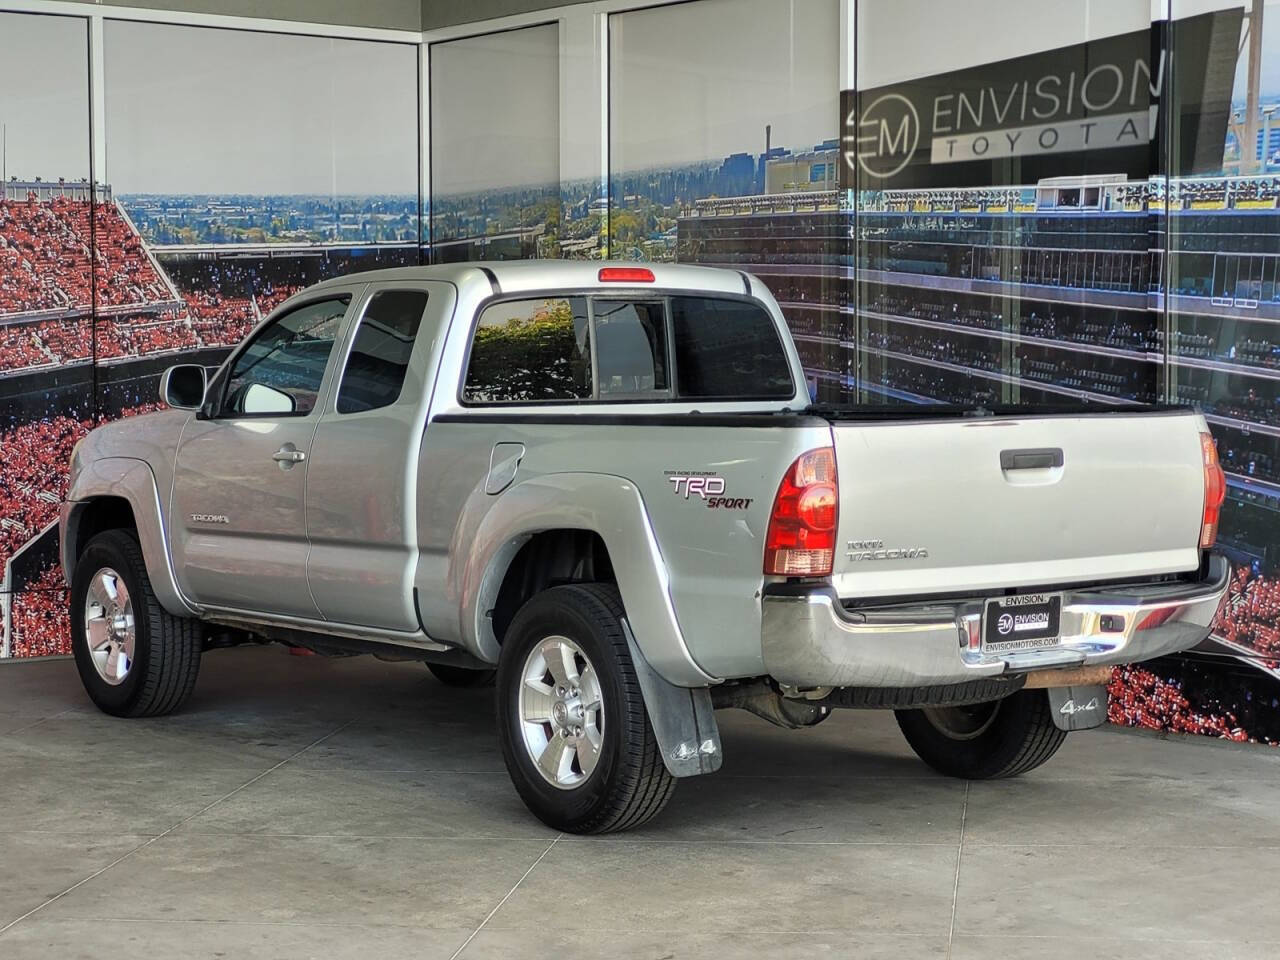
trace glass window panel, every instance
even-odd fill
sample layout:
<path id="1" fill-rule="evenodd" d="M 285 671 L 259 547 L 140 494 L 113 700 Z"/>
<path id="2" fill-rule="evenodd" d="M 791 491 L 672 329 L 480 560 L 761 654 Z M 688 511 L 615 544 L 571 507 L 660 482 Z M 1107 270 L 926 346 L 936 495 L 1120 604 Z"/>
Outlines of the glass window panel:
<path id="1" fill-rule="evenodd" d="M 660 301 L 638 302 L 596 298 L 592 303 L 592 315 L 596 354 L 596 378 L 600 399 L 610 399 L 668 395 L 666 324 L 664 304 Z"/>
<path id="2" fill-rule="evenodd" d="M 851 318 L 849 221 L 840 213 L 838 118 L 840 7 L 835 0 L 700 0 L 615 14 L 609 17 L 610 68 L 609 207 L 603 221 L 610 256 L 615 258 L 683 261 L 752 270 L 774 291 L 794 332 L 802 334 L 811 392 L 829 398 L 840 394 L 852 362 L 846 329 Z"/>
<path id="3" fill-rule="evenodd" d="M 471 404 L 584 400 L 592 398 L 591 351 L 586 298 L 563 298 L 502 301 L 486 308 L 479 320 L 472 342 L 463 399 Z"/>
<path id="4" fill-rule="evenodd" d="M 858 259 L 859 356 L 857 400 L 867 403 L 992 400 L 1030 406 L 1078 401 L 1097 403 L 1155 398 L 1159 379 L 1150 352 L 1156 345 L 1145 282 L 1134 280 L 1136 258 L 1145 257 L 1150 241 L 1144 201 L 1150 170 L 1149 87 L 1152 53 L 1150 5 L 1143 0 L 1059 4 L 1043 0 L 983 0 L 941 6 L 924 0 L 862 0 L 856 5 L 857 89 L 844 97 L 845 186 L 855 191 L 857 214 L 847 216 Z"/>
<path id="5" fill-rule="evenodd" d="M 339 414 L 373 410 L 393 404 L 399 399 L 428 298 L 426 291 L 403 290 L 377 292 L 367 306 L 358 326 L 339 389 L 336 405 Z"/>
<path id="6" fill-rule="evenodd" d="M 430 48 L 431 239 L 433 263 L 557 256 L 560 218 L 560 49 L 558 25 L 550 24 L 432 44 Z"/>
<path id="7" fill-rule="evenodd" d="M 140 309 L 116 313 L 111 324 L 99 324 L 99 356 L 145 356 L 181 348 L 215 364 L 271 309 L 308 284 L 345 272 L 416 263 L 420 252 L 417 45 L 107 19 L 104 25 L 105 167 L 116 208 L 111 229 L 124 240 L 146 284 L 131 283 L 135 276 L 118 268 L 105 284 Z M 144 301 L 131 291 L 140 285 L 146 292 Z"/>
<path id="8" fill-rule="evenodd" d="M 711 298 L 673 297 L 671 301 L 678 393 L 680 397 L 715 398 L 786 398 L 794 395 L 795 388 L 782 344 L 772 318 L 757 304 L 744 301 Z M 797 339 L 797 346 L 806 363 L 822 355 L 823 341 L 806 333 Z"/>
<path id="9" fill-rule="evenodd" d="M 1190 0 L 1173 0 L 1170 39 L 1175 64 L 1167 160 L 1169 189 L 1167 277 L 1170 337 L 1168 399 L 1202 405 L 1228 478 L 1228 495 L 1221 515 L 1219 541 L 1237 566 L 1237 582 L 1215 629 L 1232 649 L 1270 657 L 1280 654 L 1280 621 L 1270 600 L 1280 576 L 1280 295 L 1276 282 L 1276 262 L 1280 255 L 1280 160 L 1271 146 L 1280 125 L 1280 0 L 1237 0 L 1208 5 Z M 1274 708 L 1269 721 L 1247 704 L 1238 704 L 1240 724 L 1254 737 L 1269 722 L 1277 726 Z"/>
<path id="10" fill-rule="evenodd" d="M 0 12 L 0 247 L 0 609 L 0 657 L 27 657 L 70 653 L 66 595 L 57 561 L 57 509 L 67 490 L 67 468 L 73 446 L 94 424 L 94 397 L 92 297 L 88 21 L 80 17 Z"/>
<path id="11" fill-rule="evenodd" d="M 311 303 L 284 314 L 262 329 L 237 357 L 228 378 L 222 415 L 231 416 L 271 412 L 304 417 L 314 409 L 326 369 L 349 298 L 343 297 Z M 277 400 L 286 406 L 275 406 Z"/>

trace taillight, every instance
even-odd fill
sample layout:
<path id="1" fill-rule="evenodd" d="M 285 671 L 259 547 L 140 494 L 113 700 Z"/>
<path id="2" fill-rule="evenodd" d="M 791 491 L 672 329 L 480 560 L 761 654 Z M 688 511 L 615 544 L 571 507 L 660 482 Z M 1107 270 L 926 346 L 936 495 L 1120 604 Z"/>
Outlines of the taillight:
<path id="1" fill-rule="evenodd" d="M 1217 535 L 1221 508 L 1226 495 L 1226 478 L 1219 461 L 1215 443 L 1210 433 L 1203 431 L 1200 435 L 1204 475 L 1204 503 L 1200 539 L 1200 548 L 1207 549 L 1214 545 Z"/>
<path id="2" fill-rule="evenodd" d="M 829 576 L 832 571 L 838 519 L 838 492 L 834 448 L 825 447 L 805 452 L 791 466 L 783 477 L 776 496 L 766 536 L 763 573 L 788 576 Z"/>
<path id="3" fill-rule="evenodd" d="M 646 283 L 655 283 L 655 276 L 651 269 L 639 267 L 606 267 L 600 269 L 598 273 L 598 281 L 603 282 Z"/>

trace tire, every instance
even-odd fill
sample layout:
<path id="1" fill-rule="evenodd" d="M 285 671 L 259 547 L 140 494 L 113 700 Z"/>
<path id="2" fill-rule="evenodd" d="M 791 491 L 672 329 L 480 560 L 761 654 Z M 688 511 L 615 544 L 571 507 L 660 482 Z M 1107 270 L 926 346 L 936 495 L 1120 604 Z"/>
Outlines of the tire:
<path id="1" fill-rule="evenodd" d="M 1000 700 L 966 706 L 895 711 L 899 726 L 912 749 L 930 767 L 948 776 L 972 780 L 982 780 L 1014 777 L 1040 766 L 1055 754 L 1066 738 L 1066 732 L 1054 725 L 1045 690 L 1019 691 Z"/>
<path id="2" fill-rule="evenodd" d="M 132 531 L 110 530 L 93 537 L 76 563 L 70 594 L 70 616 L 73 653 L 83 685 L 91 700 L 105 713 L 120 717 L 160 716 L 178 709 L 192 693 L 198 676 L 203 640 L 198 620 L 170 615 L 158 602 L 150 584 L 139 543 Z M 117 613 L 125 618 L 118 623 L 120 631 L 96 656 L 90 649 L 90 635 L 102 639 L 105 623 Z M 132 656 L 124 656 L 125 667 L 119 667 L 124 640 L 131 635 L 125 623 L 132 618 Z M 97 601 L 114 591 L 121 605 L 107 608 Z M 120 600 L 119 587 L 122 582 L 127 594 Z M 116 661 L 110 660 L 110 649 L 117 649 Z"/>
<path id="3" fill-rule="evenodd" d="M 427 663 L 427 667 L 437 680 L 447 687 L 462 689 L 470 689 L 494 686 L 497 671 L 493 669 L 476 669 L 452 665 Z"/>
<path id="4" fill-rule="evenodd" d="M 617 589 L 600 583 L 557 586 L 535 596 L 516 614 L 505 636 L 498 667 L 497 713 L 502 754 L 517 791 L 533 814 L 553 829 L 576 834 L 601 834 L 625 830 L 649 821 L 661 811 L 674 792 L 675 781 L 665 766 L 650 722 L 622 626 L 624 611 Z M 566 688 L 582 695 L 559 700 L 562 713 L 573 717 L 574 704 L 585 706 L 571 757 L 568 736 L 559 737 L 566 749 L 552 755 L 557 720 L 525 721 L 544 705 L 553 717 L 557 685 L 550 665 L 559 661 L 562 675 L 568 673 L 563 660 L 545 653 L 549 650 L 567 653 L 579 675 Z M 559 783 L 534 760 L 544 739 L 544 754 L 564 758 L 566 763 L 553 764 Z M 537 673 L 544 679 L 525 682 L 529 673 Z M 599 707 L 588 707 L 595 697 L 598 690 Z M 595 731 L 598 751 L 589 743 Z"/>

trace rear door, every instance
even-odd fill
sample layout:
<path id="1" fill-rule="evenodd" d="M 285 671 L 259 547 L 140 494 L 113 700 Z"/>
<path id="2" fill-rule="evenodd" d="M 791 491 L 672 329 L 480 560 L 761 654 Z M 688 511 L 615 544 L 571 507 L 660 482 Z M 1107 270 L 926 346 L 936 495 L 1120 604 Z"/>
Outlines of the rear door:
<path id="1" fill-rule="evenodd" d="M 455 287 L 445 282 L 384 282 L 369 285 L 353 313 L 357 317 L 339 368 L 341 372 L 317 426 L 306 483 L 309 585 L 322 615 L 332 621 L 402 631 L 419 630 L 412 595 L 417 556 L 417 482 L 418 462 L 440 346 L 455 304 Z"/>
<path id="2" fill-rule="evenodd" d="M 1198 415 L 1158 412 L 1063 416 L 991 417 L 929 421 L 836 422 L 833 426 L 840 489 L 839 535 L 833 578 L 840 596 L 878 597 L 973 591 L 999 591 L 1006 587 L 1119 579 L 1195 569 L 1199 562 L 1198 541 L 1205 491 Z"/>
<path id="3" fill-rule="evenodd" d="M 306 584 L 307 545 L 304 495 L 313 435 L 320 418 L 320 406 L 332 378 L 330 358 L 339 340 L 352 295 L 331 292 L 275 317 L 248 340 L 212 384 L 210 417 L 191 420 L 184 430 L 177 453 L 170 523 L 176 566 L 190 596 L 202 605 L 273 614 L 316 618 L 319 613 Z"/>

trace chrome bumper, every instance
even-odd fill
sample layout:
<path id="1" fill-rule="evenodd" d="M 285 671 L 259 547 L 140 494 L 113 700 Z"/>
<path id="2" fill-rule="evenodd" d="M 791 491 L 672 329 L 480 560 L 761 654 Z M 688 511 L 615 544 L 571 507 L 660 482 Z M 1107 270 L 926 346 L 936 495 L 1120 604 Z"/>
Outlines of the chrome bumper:
<path id="1" fill-rule="evenodd" d="M 1192 648 L 1206 637 L 1229 582 L 1231 567 L 1223 556 L 1211 556 L 1206 577 L 1199 582 L 1141 584 L 1083 591 L 1064 591 L 1061 616 L 1062 644 L 1047 650 L 987 653 L 980 646 L 983 599 L 846 611 L 830 586 L 794 593 L 768 593 L 763 597 L 762 650 L 766 672 L 779 682 L 797 686 L 880 687 L 904 688 L 958 683 L 981 678 L 1052 668 L 1116 665 L 1142 661 Z M 1102 630 L 1104 616 L 1110 630 Z"/>

